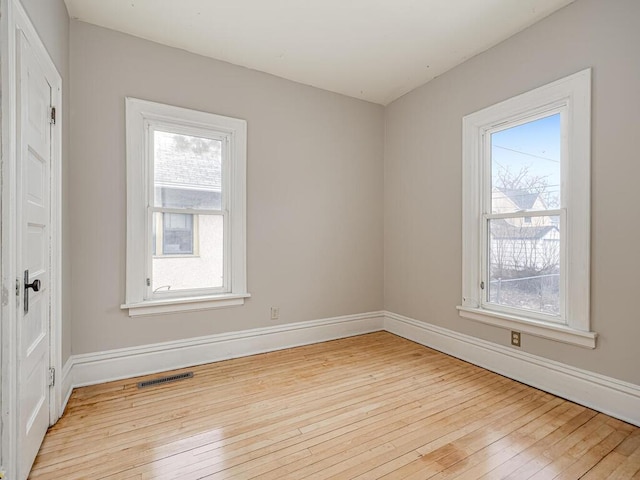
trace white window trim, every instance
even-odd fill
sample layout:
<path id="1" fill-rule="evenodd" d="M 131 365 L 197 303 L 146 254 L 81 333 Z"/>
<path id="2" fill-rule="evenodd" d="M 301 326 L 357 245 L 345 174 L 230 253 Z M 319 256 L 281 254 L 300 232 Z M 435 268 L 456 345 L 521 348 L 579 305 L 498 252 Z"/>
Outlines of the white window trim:
<path id="1" fill-rule="evenodd" d="M 591 69 L 587 69 L 567 77 L 471 114 L 463 117 L 463 200 L 462 305 L 457 307 L 461 317 L 546 338 L 594 349 L 597 333 L 590 331 L 590 161 Z M 565 300 L 563 316 L 564 323 L 545 321 L 541 316 L 511 313 L 486 308 L 481 300 L 483 292 L 480 287 L 482 272 L 483 197 L 485 188 L 482 149 L 484 133 L 502 123 L 554 108 L 563 108 L 567 118 L 566 149 L 563 153 L 562 180 L 563 198 L 561 208 L 566 211 L 566 230 L 562 234 L 570 248 L 566 248 L 566 257 L 563 265 Z"/>
<path id="2" fill-rule="evenodd" d="M 127 97 L 126 102 L 127 212 L 126 299 L 121 308 L 128 309 L 129 316 L 150 315 L 242 305 L 250 295 L 247 291 L 246 272 L 246 150 L 247 126 L 245 120 L 238 119 Z M 165 123 L 222 132 L 229 140 L 229 161 L 226 166 L 229 189 L 226 206 L 228 222 L 225 226 L 225 241 L 229 241 L 228 256 L 225 260 L 225 274 L 229 280 L 224 292 L 201 295 L 189 295 L 167 298 L 148 298 L 146 282 L 150 259 L 151 227 L 147 214 L 147 201 L 149 194 L 147 147 L 146 131 L 149 123 Z"/>

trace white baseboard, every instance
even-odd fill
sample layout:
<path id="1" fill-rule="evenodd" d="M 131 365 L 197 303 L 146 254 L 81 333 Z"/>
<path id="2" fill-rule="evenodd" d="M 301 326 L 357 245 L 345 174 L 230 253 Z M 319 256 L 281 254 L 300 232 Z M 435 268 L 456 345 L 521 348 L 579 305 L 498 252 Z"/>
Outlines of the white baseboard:
<path id="1" fill-rule="evenodd" d="M 385 312 L 384 330 L 474 364 L 518 381 L 612 416 L 640 427 L 640 386 L 550 360 L 541 357 L 489 342 L 440 327 L 389 312 Z"/>
<path id="2" fill-rule="evenodd" d="M 139 376 L 208 363 L 342 338 L 382 330 L 384 322 L 384 312 L 371 312 L 331 318 L 194 338 L 87 354 L 73 355 L 67 364 L 71 363 L 70 373 L 63 377 L 63 396 L 67 391 L 67 385 L 70 393 L 72 388 Z"/>
<path id="3" fill-rule="evenodd" d="M 384 330 L 532 386 L 636 425 L 640 426 L 640 386 L 550 360 L 389 312 L 365 313 L 235 332 L 87 354 L 73 355 L 64 366 L 62 376 L 63 411 L 73 388 L 224 360 Z"/>

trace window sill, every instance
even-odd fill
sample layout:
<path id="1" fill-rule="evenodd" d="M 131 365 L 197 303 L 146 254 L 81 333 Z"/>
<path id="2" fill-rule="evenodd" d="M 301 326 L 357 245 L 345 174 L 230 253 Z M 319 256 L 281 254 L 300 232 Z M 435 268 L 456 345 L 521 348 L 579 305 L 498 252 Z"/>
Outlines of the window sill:
<path id="1" fill-rule="evenodd" d="M 532 320 L 512 315 L 494 312 L 479 308 L 474 308 L 461 306 L 457 306 L 460 316 L 464 318 L 499 327 L 518 331 L 532 335 L 582 347 L 591 349 L 595 348 L 597 333 L 588 331 L 577 330 L 564 325 L 550 323 L 536 320 Z"/>
<path id="2" fill-rule="evenodd" d="M 128 315 L 132 317 L 191 311 L 197 311 L 236 306 L 243 305 L 246 299 L 252 295 L 248 294 L 228 294 L 212 295 L 200 297 L 187 297 L 156 300 L 149 300 L 137 303 L 122 304 L 120 309 L 129 309 Z"/>

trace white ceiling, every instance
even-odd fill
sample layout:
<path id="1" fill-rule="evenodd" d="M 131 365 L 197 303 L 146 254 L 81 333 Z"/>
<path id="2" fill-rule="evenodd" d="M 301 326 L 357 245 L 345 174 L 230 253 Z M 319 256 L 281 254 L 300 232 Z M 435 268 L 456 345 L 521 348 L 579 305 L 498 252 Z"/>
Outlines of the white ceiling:
<path id="1" fill-rule="evenodd" d="M 529 26 L 575 0 L 65 0 L 70 16 L 83 21 L 306 84 L 384 105 Z"/>

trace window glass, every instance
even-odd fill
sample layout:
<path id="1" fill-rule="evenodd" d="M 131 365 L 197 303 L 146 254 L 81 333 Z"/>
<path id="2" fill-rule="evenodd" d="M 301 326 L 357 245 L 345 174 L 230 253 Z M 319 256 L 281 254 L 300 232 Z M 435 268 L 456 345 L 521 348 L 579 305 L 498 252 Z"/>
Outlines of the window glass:
<path id="1" fill-rule="evenodd" d="M 491 213 L 511 213 L 519 211 L 552 209 L 560 206 L 561 152 L 561 134 L 560 113 L 549 116 L 499 131 L 491 134 Z"/>
<path id="2" fill-rule="evenodd" d="M 224 219 L 222 213 L 208 214 L 222 209 L 222 141 L 191 135 L 177 134 L 155 128 L 153 157 L 154 167 L 154 206 L 157 210 L 153 219 L 153 231 L 156 238 L 154 248 L 162 254 L 153 253 L 152 262 L 152 294 L 164 294 L 182 290 L 197 290 L 223 287 Z M 199 213 L 178 213 L 167 209 L 188 209 Z M 157 238 L 161 231 L 161 239 Z"/>
<path id="3" fill-rule="evenodd" d="M 153 257 L 152 262 L 153 273 L 152 278 L 152 287 L 154 294 L 167 293 L 183 290 L 219 288 L 223 286 L 223 277 L 224 267 L 223 252 L 224 224 L 222 215 L 177 215 L 164 213 L 164 221 L 169 215 L 172 226 L 178 225 L 182 227 L 192 226 L 189 235 L 186 228 L 163 229 L 166 236 L 168 230 L 172 230 L 170 240 L 165 239 L 164 243 L 165 249 L 168 245 L 172 252 L 165 251 L 165 255 Z M 186 244 L 197 251 L 197 255 L 190 255 L 186 250 Z M 182 252 L 175 252 L 179 248 Z"/>
<path id="4" fill-rule="evenodd" d="M 194 254 L 193 241 L 194 243 L 193 220 L 193 215 L 189 214 L 163 213 L 163 255 L 182 254 Z"/>
<path id="5" fill-rule="evenodd" d="M 491 198 L 487 218 L 488 240 L 486 244 L 488 263 L 486 279 L 487 285 L 485 301 L 502 306 L 521 309 L 554 316 L 560 316 L 561 279 L 560 218 L 555 209 L 560 208 L 561 160 L 561 116 L 559 112 L 535 120 L 506 127 L 490 135 Z M 540 212 L 554 211 L 548 215 L 531 216 L 524 212 Z"/>
<path id="6" fill-rule="evenodd" d="M 155 207 L 178 208 L 193 208 L 215 210 L 221 210 L 222 206 L 221 198 L 222 184 L 222 142 L 217 140 L 156 130 L 154 134 L 154 203 Z"/>
<path id="7" fill-rule="evenodd" d="M 560 314 L 560 227 L 559 216 L 541 216 L 531 218 L 531 223 L 526 223 L 523 217 L 489 219 L 489 273 L 487 293 L 487 301 L 500 305 L 514 308 L 523 309 L 556 316 Z"/>

